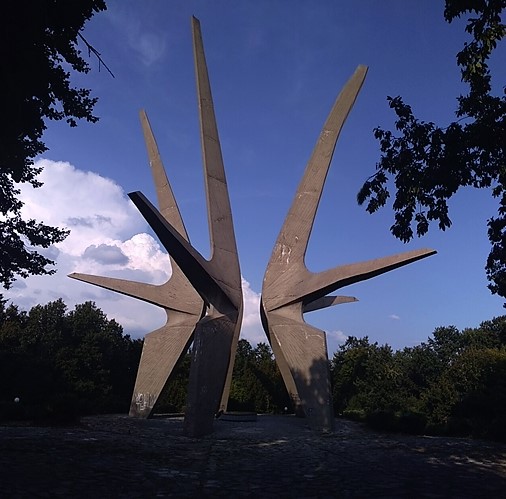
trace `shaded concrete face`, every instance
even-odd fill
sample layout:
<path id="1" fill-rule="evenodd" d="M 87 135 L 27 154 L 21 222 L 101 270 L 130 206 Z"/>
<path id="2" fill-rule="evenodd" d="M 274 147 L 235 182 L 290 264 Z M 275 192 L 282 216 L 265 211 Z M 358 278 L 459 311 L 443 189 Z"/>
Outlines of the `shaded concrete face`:
<path id="1" fill-rule="evenodd" d="M 334 422 L 328 367 L 327 345 L 324 332 L 305 323 L 303 313 L 357 300 L 351 297 L 326 296 L 338 289 L 351 284 L 368 279 L 434 254 L 433 250 L 422 249 L 360 263 L 339 266 L 321 273 L 312 273 L 305 267 L 304 258 L 325 181 L 339 134 L 362 86 L 367 70 L 366 66 L 359 66 L 339 95 L 324 125 L 277 240 L 265 273 L 262 290 L 261 309 L 262 322 L 271 345 L 288 391 L 296 405 L 300 404 L 312 428 L 321 431 L 332 431 Z"/>
<path id="2" fill-rule="evenodd" d="M 177 362 L 193 340 L 192 358 L 184 429 L 189 436 L 200 436 L 212 432 L 215 414 L 219 410 L 225 410 L 230 390 L 231 378 L 242 317 L 243 302 L 240 271 L 229 198 L 199 22 L 193 17 L 192 26 L 205 183 L 211 244 L 211 259 L 207 260 L 190 244 L 145 114 L 140 113 L 151 166 L 157 189 L 159 210 L 139 192 L 128 194 L 170 255 L 172 267 L 172 275 L 168 282 L 160 286 L 75 273 L 71 277 L 137 298 L 162 307 L 166 310 L 168 319 L 166 325 L 146 336 L 130 410 L 131 416 L 148 417 L 156 401 Z"/>

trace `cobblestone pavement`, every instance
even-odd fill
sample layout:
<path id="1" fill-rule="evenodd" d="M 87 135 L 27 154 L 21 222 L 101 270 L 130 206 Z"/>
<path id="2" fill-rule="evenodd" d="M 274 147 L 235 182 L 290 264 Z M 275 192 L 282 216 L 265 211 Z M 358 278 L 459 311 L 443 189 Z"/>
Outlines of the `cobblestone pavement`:
<path id="1" fill-rule="evenodd" d="M 408 436 L 376 433 L 357 423 L 338 420 L 336 433 L 329 435 L 314 435 L 306 426 L 304 420 L 289 416 L 259 416 L 257 422 L 216 421 L 214 434 L 200 440 L 182 436 L 182 418 L 140 420 L 116 415 L 83 418 L 81 426 L 68 428 L 22 427 L 0 427 L 0 498 L 55 497 L 75 498 L 200 497 L 260 498 L 405 497 L 506 498 L 506 445 L 470 439 Z"/>

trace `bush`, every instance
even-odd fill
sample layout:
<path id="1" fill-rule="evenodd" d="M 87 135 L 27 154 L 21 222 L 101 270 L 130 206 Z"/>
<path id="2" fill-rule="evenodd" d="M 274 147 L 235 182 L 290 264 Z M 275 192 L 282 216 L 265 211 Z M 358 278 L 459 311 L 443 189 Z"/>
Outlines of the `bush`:
<path id="1" fill-rule="evenodd" d="M 469 418 L 461 417 L 449 417 L 448 420 L 445 431 L 445 434 L 452 436 L 457 436 L 461 437 L 470 436 L 473 434 L 473 426 L 472 422 Z"/>
<path id="2" fill-rule="evenodd" d="M 76 396 L 71 393 L 54 393 L 43 403 L 29 403 L 24 406 L 22 419 L 29 421 L 34 424 L 39 425 L 54 425 L 58 426 L 73 425 L 79 422 L 81 412 L 79 408 L 79 402 Z"/>
<path id="3" fill-rule="evenodd" d="M 240 401 L 233 398 L 230 398 L 227 405 L 227 411 L 244 412 L 256 412 L 255 405 L 253 401 Z"/>
<path id="4" fill-rule="evenodd" d="M 501 416 L 494 419 L 490 424 L 488 431 L 488 437 L 502 442 L 506 442 L 506 416 Z"/>
<path id="5" fill-rule="evenodd" d="M 22 420 L 26 418 L 26 410 L 25 406 L 20 403 L 3 401 L 0 401 L 0 421 L 18 421 Z"/>
<path id="6" fill-rule="evenodd" d="M 366 423 L 372 428 L 376 430 L 385 431 L 398 431 L 398 418 L 393 412 L 387 411 L 376 411 L 371 413 L 367 414 L 366 419 Z"/>
<path id="7" fill-rule="evenodd" d="M 422 434 L 425 432 L 427 424 L 427 418 L 424 414 L 417 412 L 408 411 L 400 414 L 398 418 L 398 428 L 400 432 L 411 434 Z"/>
<path id="8" fill-rule="evenodd" d="M 363 422 L 365 421 L 365 412 L 361 410 L 346 410 L 342 412 L 342 417 L 344 418 L 352 421 Z"/>

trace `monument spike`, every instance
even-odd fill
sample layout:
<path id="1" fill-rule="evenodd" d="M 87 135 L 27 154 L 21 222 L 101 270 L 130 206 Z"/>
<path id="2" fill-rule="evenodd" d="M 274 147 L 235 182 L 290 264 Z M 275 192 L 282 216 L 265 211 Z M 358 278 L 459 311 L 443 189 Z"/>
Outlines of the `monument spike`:
<path id="1" fill-rule="evenodd" d="M 319 273 L 310 273 L 307 278 L 305 284 L 304 297 L 320 297 L 343 287 L 351 285 L 380 275 L 436 254 L 436 250 L 426 249 L 418 249 L 372 260 L 341 266 Z"/>
<path id="2" fill-rule="evenodd" d="M 241 277 L 230 203 L 218 131 L 203 44 L 200 23 L 196 18 L 192 16 L 192 26 L 195 68 L 196 77 L 202 151 L 210 237 L 212 267 L 216 267 L 222 281 L 229 291 L 234 293 L 235 297 L 232 301 L 238 307 L 242 301 Z"/>
<path id="3" fill-rule="evenodd" d="M 289 365 L 285 358 L 282 350 L 274 338 L 271 337 L 266 317 L 263 306 L 261 306 L 261 314 L 262 324 L 272 348 L 279 369 L 288 393 L 294 405 L 294 411 L 299 416 L 303 416 L 304 412 L 295 382 L 291 373 Z M 345 296 L 325 296 L 312 301 L 302 304 L 302 312 L 306 313 L 315 311 L 340 304 L 356 302 L 358 298 Z"/>
<path id="4" fill-rule="evenodd" d="M 234 306 L 235 290 L 226 285 L 226 280 L 220 278 L 228 270 L 214 266 L 212 260 L 206 260 L 160 213 L 141 192 L 133 192 L 128 194 L 131 199 L 155 233 L 162 244 L 207 304 L 212 306 L 221 311 L 225 307 Z"/>
<path id="5" fill-rule="evenodd" d="M 303 302 L 302 311 L 304 313 L 315 311 L 341 304 L 355 302 L 359 300 L 355 297 L 341 296 L 324 296 L 306 303 Z"/>
<path id="6" fill-rule="evenodd" d="M 313 273 L 304 268 L 298 272 L 299 278 L 303 276 L 303 280 L 297 288 L 293 288 L 292 273 L 285 273 L 282 278 L 275 282 L 280 295 L 272 297 L 264 302 L 266 306 L 273 310 L 282 306 L 301 300 L 316 300 L 343 287 L 375 277 L 435 254 L 436 251 L 429 249 L 419 249 L 363 262 L 339 266 L 319 273 Z"/>
<path id="7" fill-rule="evenodd" d="M 282 348 L 272 330 L 270 326 L 272 319 L 272 314 L 269 312 L 269 319 L 262 303 L 260 305 L 260 313 L 262 325 L 272 349 L 274 356 L 288 394 L 293 404 L 293 408 L 296 415 L 300 417 L 304 416 L 304 410 L 302 406 L 302 402 L 300 398 L 297 386 L 293 377 L 290 365 L 286 359 Z"/>
<path id="8" fill-rule="evenodd" d="M 136 298 L 171 311 L 193 314 L 195 313 L 195 308 L 192 299 L 190 302 L 180 299 L 189 293 L 180 287 L 192 288 L 191 294 L 194 299 L 193 289 L 189 283 L 179 283 L 177 289 L 173 286 L 167 287 L 165 283 L 161 285 L 156 285 L 127 280 L 116 278 L 79 273 L 71 273 L 68 277 L 100 287 L 105 289 L 123 294 L 130 297 Z"/>
<path id="9" fill-rule="evenodd" d="M 187 232 L 178 206 L 161 159 L 156 141 L 149 122 L 148 116 L 144 110 L 140 110 L 139 114 L 153 179 L 155 184 L 159 209 L 162 215 L 167 221 L 171 222 L 175 229 L 187 240 L 189 240 Z"/>
<path id="10" fill-rule="evenodd" d="M 284 223 L 273 251 L 277 258 L 271 258 L 266 273 L 278 265 L 284 266 L 287 259 L 303 265 L 303 261 L 325 181 L 329 170 L 335 147 L 343 125 L 354 103 L 363 83 L 367 73 L 367 67 L 360 65 L 357 69 L 338 96 L 327 118 L 311 156 L 299 185 L 291 207 Z M 285 248 L 290 248 L 289 252 Z"/>

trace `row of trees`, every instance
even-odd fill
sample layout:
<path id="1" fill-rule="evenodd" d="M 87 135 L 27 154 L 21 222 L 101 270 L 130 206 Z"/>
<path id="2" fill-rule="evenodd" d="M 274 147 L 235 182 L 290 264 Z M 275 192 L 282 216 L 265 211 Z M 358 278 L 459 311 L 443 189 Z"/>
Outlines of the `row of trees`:
<path id="1" fill-rule="evenodd" d="M 115 320 L 108 320 L 104 313 L 92 302 L 80 304 L 70 311 L 61 299 L 44 305 L 38 305 L 26 312 L 0 298 L 0 419 L 24 418 L 32 420 L 68 421 L 86 413 L 128 412 L 142 347 L 142 340 L 135 340 L 124 334 L 121 326 Z M 229 406 L 231 410 L 255 410 L 259 412 L 280 412 L 291 405 L 269 346 L 260 342 L 254 349 L 246 340 L 239 340 Z M 177 367 L 160 397 L 156 408 L 157 412 L 183 412 L 185 407 L 191 353 L 187 353 Z"/>
<path id="2" fill-rule="evenodd" d="M 142 340 L 134 340 L 124 334 L 121 326 L 113 320 L 108 320 L 104 313 L 91 302 L 76 305 L 75 310 L 68 311 L 66 305 L 61 299 L 44 305 L 37 305 L 28 312 L 21 311 L 14 305 L 6 306 L 6 301 L 0 300 L 0 419 L 25 418 L 32 420 L 49 420 L 57 422 L 64 422 L 90 412 L 127 412 L 129 406 L 142 346 Z"/>
<path id="3" fill-rule="evenodd" d="M 367 337 L 361 339 L 350 337 L 334 356 L 331 362 L 334 401 L 336 412 L 345 416 L 365 420 L 377 428 L 418 433 L 469 435 L 506 440 L 506 315 L 483 323 L 477 328 L 460 331 L 453 326 L 437 328 L 426 343 L 394 352 L 389 345 L 371 344 Z"/>
<path id="4" fill-rule="evenodd" d="M 337 415 L 365 421 L 377 428 L 418 433 L 469 435 L 506 440 L 506 315 L 483 323 L 477 328 L 459 330 L 453 326 L 437 328 L 426 343 L 396 351 L 386 344 L 371 343 L 368 338 L 349 337 L 329 362 L 333 389 L 334 407 Z M 0 299 L 0 419 L 16 418 L 66 420 L 91 412 L 128 412 L 143 341 L 131 339 L 114 320 L 109 320 L 93 302 L 82 303 L 69 312 L 61 299 L 44 305 L 37 305 L 26 313 Z M 283 413 L 292 406 L 270 348 L 265 342 L 253 347 L 245 340 L 239 340 L 228 410 L 254 411 L 265 413 Z M 159 399 L 155 412 L 184 412 L 190 365 L 190 352 L 181 361 Z"/>

